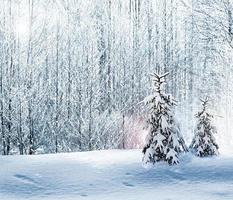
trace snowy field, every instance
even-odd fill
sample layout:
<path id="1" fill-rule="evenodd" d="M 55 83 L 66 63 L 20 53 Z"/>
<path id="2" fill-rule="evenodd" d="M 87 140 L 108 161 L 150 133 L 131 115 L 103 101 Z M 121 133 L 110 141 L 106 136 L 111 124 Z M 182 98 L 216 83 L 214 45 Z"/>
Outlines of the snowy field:
<path id="1" fill-rule="evenodd" d="M 0 157 L 0 200 L 42 199 L 47 200 L 57 200 L 61 199 L 66 200 L 144 200 L 148 199 L 163 200 L 218 200 L 233 199 L 233 157 L 223 156 L 202 159 L 193 157 L 190 155 L 183 156 L 180 165 L 169 167 L 164 164 L 160 164 L 152 169 L 147 169 L 143 168 L 140 161 L 142 156 L 139 150 L 111 150 L 107 151 L 99 151 L 76 153 L 69 153 L 48 155 L 24 156 L 12 156 Z"/>

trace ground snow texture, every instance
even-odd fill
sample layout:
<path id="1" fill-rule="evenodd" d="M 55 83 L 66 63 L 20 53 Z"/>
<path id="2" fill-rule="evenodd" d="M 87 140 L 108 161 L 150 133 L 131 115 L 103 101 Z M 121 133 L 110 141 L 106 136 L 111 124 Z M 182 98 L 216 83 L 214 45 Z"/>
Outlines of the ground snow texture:
<path id="1" fill-rule="evenodd" d="M 233 200 L 233 157 L 222 156 L 211 158 L 198 158 L 194 157 L 189 154 L 183 155 L 180 164 L 176 166 L 168 166 L 163 163 L 157 165 L 149 169 L 142 167 L 141 161 L 142 155 L 140 150 L 110 150 L 108 151 L 99 151 L 76 153 L 72 153 L 26 156 L 0 156 L 0 200 L 22 200 L 26 199 L 39 200 L 57 200 L 61 199 L 66 200 L 144 200 L 148 199 L 163 200 L 224 200 L 226 199 Z"/>

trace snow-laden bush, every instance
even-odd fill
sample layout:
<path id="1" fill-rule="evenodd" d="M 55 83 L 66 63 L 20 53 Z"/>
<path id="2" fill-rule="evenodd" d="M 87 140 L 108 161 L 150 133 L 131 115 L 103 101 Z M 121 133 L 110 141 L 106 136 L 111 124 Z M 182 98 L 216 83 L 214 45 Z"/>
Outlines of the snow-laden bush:
<path id="1" fill-rule="evenodd" d="M 187 151 L 187 148 L 185 144 L 182 136 L 180 132 L 179 127 L 175 119 L 174 108 L 176 102 L 170 94 L 165 93 L 163 88 L 165 81 L 165 77 L 169 74 L 159 75 L 155 73 L 153 75 L 155 94 L 150 96 L 145 99 L 145 103 L 148 105 L 149 111 L 148 126 L 149 124 L 149 132 L 146 139 L 146 143 L 143 149 L 143 164 L 151 163 L 155 163 L 160 161 L 164 161 L 170 164 L 175 164 L 179 163 L 179 153 L 183 151 Z"/>
<path id="2" fill-rule="evenodd" d="M 201 100 L 202 102 L 202 111 L 197 113 L 196 118 L 197 116 L 197 125 L 195 131 L 194 137 L 190 146 L 191 151 L 196 155 L 202 157 L 216 155 L 218 155 L 218 148 L 219 148 L 215 140 L 214 136 L 217 132 L 215 126 L 213 126 L 210 119 L 214 117 L 206 111 L 207 108 L 208 98 L 204 99 L 206 100 Z"/>

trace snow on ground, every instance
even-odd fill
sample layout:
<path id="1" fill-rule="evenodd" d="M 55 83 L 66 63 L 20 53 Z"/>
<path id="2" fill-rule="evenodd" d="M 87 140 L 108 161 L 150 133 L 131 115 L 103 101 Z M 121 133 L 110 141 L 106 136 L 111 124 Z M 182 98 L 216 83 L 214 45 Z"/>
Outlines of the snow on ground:
<path id="1" fill-rule="evenodd" d="M 184 155 L 179 165 L 170 167 L 164 164 L 160 164 L 151 169 L 146 169 L 142 167 L 141 162 L 142 153 L 138 150 L 110 150 L 108 151 L 100 151 L 43 155 L 25 156 L 0 156 L 0 200 L 20 200 L 25 199 L 40 200 L 57 200 L 61 199 L 66 200 L 141 200 L 145 199 L 166 200 L 218 200 L 233 199 L 233 157 L 222 156 L 211 158 L 197 158 L 190 155 Z"/>

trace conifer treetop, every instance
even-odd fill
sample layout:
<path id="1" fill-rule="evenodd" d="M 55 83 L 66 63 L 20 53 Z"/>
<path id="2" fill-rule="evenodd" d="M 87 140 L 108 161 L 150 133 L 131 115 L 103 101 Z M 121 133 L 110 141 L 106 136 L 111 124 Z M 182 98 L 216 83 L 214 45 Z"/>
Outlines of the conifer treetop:
<path id="1" fill-rule="evenodd" d="M 160 75 L 157 73 L 155 73 L 151 74 L 153 78 L 153 81 L 155 85 L 155 88 L 156 92 L 161 93 L 162 87 L 162 86 L 165 82 L 165 77 L 170 73 L 168 72 L 165 73 L 161 75 Z"/>
<path id="2" fill-rule="evenodd" d="M 205 99 L 200 99 L 201 103 L 202 101 L 203 110 L 197 114 L 197 117 L 201 116 L 202 114 L 206 112 L 207 106 L 209 102 L 209 97 L 207 96 L 206 95 Z M 207 113 L 208 116 L 212 116 L 210 115 Z"/>
<path id="3" fill-rule="evenodd" d="M 209 97 L 207 96 L 206 95 L 205 99 L 200 99 L 200 101 L 201 101 L 204 108 L 206 108 L 209 101 Z"/>

